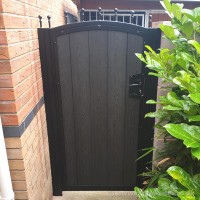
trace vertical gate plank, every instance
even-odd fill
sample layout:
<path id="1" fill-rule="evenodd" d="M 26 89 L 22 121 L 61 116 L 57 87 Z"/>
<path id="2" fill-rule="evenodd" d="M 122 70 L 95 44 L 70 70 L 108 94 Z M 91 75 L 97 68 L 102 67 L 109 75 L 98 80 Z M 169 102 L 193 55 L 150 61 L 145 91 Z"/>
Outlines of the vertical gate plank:
<path id="1" fill-rule="evenodd" d="M 134 98 L 130 98 L 129 95 L 129 76 L 134 74 L 138 74 L 142 72 L 142 64 L 139 60 L 134 54 L 135 53 L 142 53 L 143 47 L 143 38 L 140 36 L 129 34 L 128 33 L 127 60 L 127 75 L 126 82 L 127 80 L 126 87 L 126 105 L 125 126 L 125 141 L 124 162 L 124 185 L 135 185 L 136 183 L 137 171 L 136 167 L 137 165 L 136 158 L 137 160 L 137 154 L 138 134 L 139 117 L 140 105 L 140 99 Z"/>
<path id="2" fill-rule="evenodd" d="M 93 155 L 92 159 L 93 163 L 93 185 L 107 185 L 107 125 L 107 97 L 108 99 L 107 92 L 107 31 L 89 31 L 89 39 L 90 61 L 90 75 L 91 97 L 91 113 L 92 135 L 92 149 Z"/>
<path id="3" fill-rule="evenodd" d="M 62 99 L 62 106 L 64 131 L 65 145 L 65 152 L 66 152 L 65 156 L 66 168 L 63 173 L 64 173 L 65 178 L 63 179 L 64 183 L 69 183 L 74 185 L 77 184 L 76 163 L 76 153 L 75 149 L 76 145 L 76 139 L 74 133 L 74 123 L 73 102 L 73 95 L 72 86 L 71 73 L 70 54 L 70 50 L 69 35 L 63 35 L 65 36 L 58 37 L 57 41 L 58 49 L 59 71 L 60 69 L 60 83 Z"/>
<path id="4" fill-rule="evenodd" d="M 109 148 L 108 152 L 109 160 L 109 184 L 114 185 L 123 185 L 123 159 L 124 151 L 124 132 L 125 98 L 126 76 L 126 61 L 127 39 L 127 33 L 123 33 L 119 32 L 109 31 L 108 34 L 108 144 Z"/>
<path id="5" fill-rule="evenodd" d="M 75 128 L 77 146 L 78 164 L 77 162 L 78 169 L 77 167 L 78 173 L 78 185 L 84 185 L 91 184 L 92 177 L 91 176 L 92 166 L 91 159 L 92 161 L 91 142 L 91 130 L 90 107 L 90 88 L 89 65 L 88 36 L 88 32 L 78 32 L 70 34 L 71 63 L 72 69 L 73 95 L 74 95 Z"/>

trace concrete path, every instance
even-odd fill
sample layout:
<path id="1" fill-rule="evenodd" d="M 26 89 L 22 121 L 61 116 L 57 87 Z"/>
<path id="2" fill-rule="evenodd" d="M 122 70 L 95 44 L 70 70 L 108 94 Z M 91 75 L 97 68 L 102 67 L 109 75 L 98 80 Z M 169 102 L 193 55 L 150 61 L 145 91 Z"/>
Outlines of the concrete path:
<path id="1" fill-rule="evenodd" d="M 54 197 L 53 200 L 137 200 L 137 199 L 132 191 L 77 191 L 66 191 L 68 192 L 63 192 L 63 197 Z"/>

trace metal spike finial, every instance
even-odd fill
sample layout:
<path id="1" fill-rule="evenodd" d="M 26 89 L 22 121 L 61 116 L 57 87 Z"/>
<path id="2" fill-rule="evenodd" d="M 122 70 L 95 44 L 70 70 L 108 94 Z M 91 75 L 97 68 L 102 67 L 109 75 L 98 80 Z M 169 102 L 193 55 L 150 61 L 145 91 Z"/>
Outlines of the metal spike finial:
<path id="1" fill-rule="evenodd" d="M 102 8 L 100 6 L 98 9 L 98 20 L 101 20 L 102 12 Z"/>
<path id="2" fill-rule="evenodd" d="M 135 23 L 134 22 L 134 13 L 136 12 L 132 11 L 131 12 L 131 24 Z"/>
<path id="3" fill-rule="evenodd" d="M 84 17 L 85 9 L 83 7 L 80 11 L 80 20 L 83 21 L 84 21 Z"/>
<path id="4" fill-rule="evenodd" d="M 115 21 L 119 21 L 117 19 L 118 12 L 118 9 L 116 8 L 114 9 L 115 17 Z"/>
<path id="5" fill-rule="evenodd" d="M 49 28 L 51 28 L 51 16 L 48 15 L 47 17 L 48 21 Z"/>
<path id="6" fill-rule="evenodd" d="M 149 28 L 153 27 L 152 26 L 152 15 L 149 15 Z"/>
<path id="7" fill-rule="evenodd" d="M 42 16 L 40 15 L 38 16 L 39 20 L 40 28 L 42 28 Z"/>
<path id="8" fill-rule="evenodd" d="M 66 11 L 64 12 L 65 16 L 65 22 L 67 25 L 68 21 L 68 12 Z"/>

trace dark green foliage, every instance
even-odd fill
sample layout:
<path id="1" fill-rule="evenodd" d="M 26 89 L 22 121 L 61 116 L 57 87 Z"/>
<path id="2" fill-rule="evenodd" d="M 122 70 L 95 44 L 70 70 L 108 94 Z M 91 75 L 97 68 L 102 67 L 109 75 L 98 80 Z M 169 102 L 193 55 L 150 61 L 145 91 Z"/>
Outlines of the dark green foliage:
<path id="1" fill-rule="evenodd" d="M 149 100 L 147 104 L 161 104 L 162 108 L 153 113 L 146 114 L 146 117 L 158 118 L 159 122 L 155 126 L 164 137 L 169 137 L 177 139 L 172 142 L 166 142 L 166 146 L 160 152 L 160 161 L 153 171 L 145 172 L 143 175 L 149 178 L 147 189 L 143 190 L 136 187 L 135 190 L 140 200 L 169 200 L 173 199 L 190 200 L 200 200 L 200 125 L 200 45 L 198 41 L 200 38 L 200 8 L 189 10 L 183 8 L 183 4 L 179 4 L 171 3 L 170 0 L 164 0 L 162 3 L 171 18 L 171 24 L 162 24 L 160 27 L 165 35 L 164 37 L 170 41 L 173 47 L 172 49 L 162 48 L 158 54 L 146 45 L 147 51 L 143 54 L 136 54 L 141 61 L 145 62 L 147 67 L 152 71 L 148 74 L 161 78 L 166 87 L 169 91 L 167 95 L 159 97 L 158 102 L 154 100 Z"/>
<path id="2" fill-rule="evenodd" d="M 164 178 L 160 178 L 158 182 L 158 187 L 156 188 L 148 188 L 144 191 L 136 186 L 135 191 L 136 192 L 139 199 L 144 200 L 170 200 L 174 199 L 189 200 L 199 200 L 200 198 L 200 189 L 199 191 L 200 185 L 200 174 L 198 174 L 194 176 L 193 177 L 181 168 L 177 166 L 171 166 L 167 171 L 167 172 L 171 177 L 173 179 Z"/>

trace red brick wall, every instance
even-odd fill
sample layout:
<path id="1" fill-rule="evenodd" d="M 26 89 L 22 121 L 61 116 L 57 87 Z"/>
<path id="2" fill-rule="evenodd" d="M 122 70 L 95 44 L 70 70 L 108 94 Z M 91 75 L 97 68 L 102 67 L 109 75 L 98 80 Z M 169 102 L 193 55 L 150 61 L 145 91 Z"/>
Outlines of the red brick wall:
<path id="1" fill-rule="evenodd" d="M 166 14 L 162 13 L 164 14 L 160 13 L 152 13 L 154 14 L 149 13 L 152 15 L 152 22 L 166 21 L 170 21 L 170 17 Z"/>
<path id="2" fill-rule="evenodd" d="M 18 1 L 14 0 L 2 0 L 0 8 L 0 39 L 0 61 L 0 109 L 3 125 L 9 126 L 12 125 L 20 125 L 29 112 L 43 95 L 42 86 L 40 65 L 38 45 L 37 34 L 37 29 L 39 25 L 38 19 L 38 15 L 42 15 L 45 19 L 47 15 L 51 15 L 52 19 L 52 25 L 57 26 L 65 23 L 64 10 L 67 9 L 76 14 L 76 8 L 74 4 L 66 1 L 58 0 L 29 0 L 28 3 L 23 3 L 27 0 L 22 0 Z M 48 27 L 46 18 L 43 23 L 44 27 Z"/>
<path id="3" fill-rule="evenodd" d="M 4 134 L 6 138 L 6 143 L 14 191 L 16 195 L 16 199 L 43 200 L 50 200 L 52 195 L 48 145 L 46 122 L 44 104 L 41 108 L 35 109 L 43 97 L 43 92 L 39 51 L 37 29 L 39 26 L 38 14 L 43 17 L 43 27 L 48 27 L 47 15 L 51 15 L 51 23 L 53 27 L 65 24 L 64 10 L 77 16 L 77 9 L 75 4 L 70 0 L 0 0 L 0 113 L 4 130 Z M 27 124 L 27 119 L 30 122 Z M 18 131 L 21 131 L 19 135 Z"/>
<path id="4" fill-rule="evenodd" d="M 34 118 L 23 134 L 20 138 L 6 138 L 7 155 L 8 155 L 11 177 L 15 194 L 15 199 L 42 200 L 52 200 L 52 189 L 50 164 L 49 155 L 47 134 L 46 123 L 45 110 L 43 105 Z"/>

